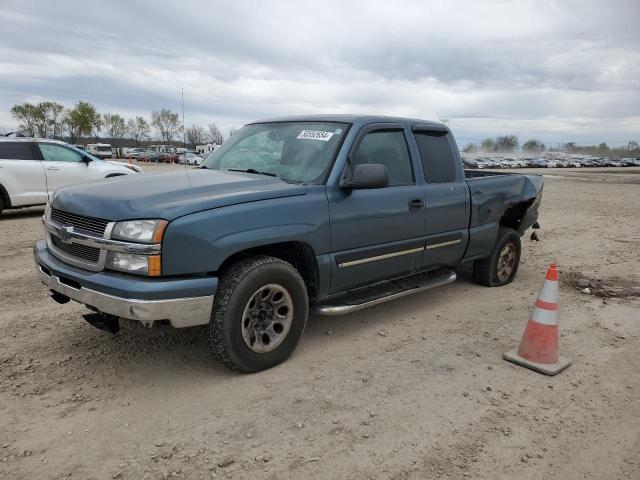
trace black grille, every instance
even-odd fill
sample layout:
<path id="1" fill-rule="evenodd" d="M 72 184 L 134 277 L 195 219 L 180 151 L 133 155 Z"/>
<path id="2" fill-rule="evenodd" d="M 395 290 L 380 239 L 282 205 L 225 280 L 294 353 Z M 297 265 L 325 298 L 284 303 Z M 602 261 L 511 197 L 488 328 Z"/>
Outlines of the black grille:
<path id="1" fill-rule="evenodd" d="M 51 240 L 56 249 L 68 255 L 94 263 L 98 263 L 100 253 L 100 249 L 83 245 L 72 243 L 74 244 L 67 244 L 63 242 L 57 237 L 55 235 L 51 235 Z"/>
<path id="2" fill-rule="evenodd" d="M 77 230 L 96 235 L 102 237 L 108 224 L 108 220 L 101 219 L 83 216 L 70 213 L 55 209 L 51 209 L 51 220 L 64 226 L 72 226 Z"/>

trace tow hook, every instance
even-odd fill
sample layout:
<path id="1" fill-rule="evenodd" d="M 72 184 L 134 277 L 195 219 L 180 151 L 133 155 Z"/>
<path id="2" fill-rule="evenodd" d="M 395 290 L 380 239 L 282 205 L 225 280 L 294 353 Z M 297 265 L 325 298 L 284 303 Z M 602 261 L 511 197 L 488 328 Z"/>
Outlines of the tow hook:
<path id="1" fill-rule="evenodd" d="M 83 315 L 83 317 L 87 322 L 93 326 L 98 329 L 114 335 L 119 332 L 120 326 L 119 317 L 112 315 L 100 312 L 96 312 L 87 314 Z"/>
<path id="2" fill-rule="evenodd" d="M 539 239 L 535 231 L 533 231 L 530 237 L 531 241 L 539 241 Z M 538 222 L 536 222 L 532 225 L 532 229 L 536 230 L 540 229 L 540 226 Z"/>

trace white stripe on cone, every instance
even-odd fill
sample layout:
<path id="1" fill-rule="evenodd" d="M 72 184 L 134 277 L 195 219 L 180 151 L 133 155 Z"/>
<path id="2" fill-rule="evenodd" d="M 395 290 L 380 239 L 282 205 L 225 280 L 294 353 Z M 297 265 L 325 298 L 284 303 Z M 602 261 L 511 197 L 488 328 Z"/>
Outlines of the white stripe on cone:
<path id="1" fill-rule="evenodd" d="M 548 310 L 535 307 L 531 316 L 531 320 L 537 323 L 547 325 L 558 325 L 557 310 Z"/>
<path id="2" fill-rule="evenodd" d="M 558 303 L 558 282 L 554 280 L 545 280 L 542 288 L 538 297 L 541 300 L 548 303 Z"/>

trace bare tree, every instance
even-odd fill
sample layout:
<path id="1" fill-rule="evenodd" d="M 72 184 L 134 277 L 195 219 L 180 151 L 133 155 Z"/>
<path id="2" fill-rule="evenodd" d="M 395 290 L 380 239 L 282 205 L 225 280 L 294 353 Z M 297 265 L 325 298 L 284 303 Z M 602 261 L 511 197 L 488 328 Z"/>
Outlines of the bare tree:
<path id="1" fill-rule="evenodd" d="M 238 130 L 235 126 L 231 126 L 230 130 L 229 131 L 229 137 L 233 136 Z"/>
<path id="2" fill-rule="evenodd" d="M 503 152 L 511 152 L 515 150 L 518 146 L 518 137 L 514 135 L 506 135 L 504 136 L 500 136 L 496 138 L 495 145 L 495 150 Z"/>
<path id="3" fill-rule="evenodd" d="M 537 139 L 532 139 L 527 141 L 521 146 L 524 151 L 536 153 L 543 151 L 546 147 L 546 145 L 541 141 Z"/>
<path id="4" fill-rule="evenodd" d="M 128 120 L 127 125 L 127 133 L 135 142 L 137 146 L 139 146 L 139 142 L 148 138 L 150 134 L 150 126 L 144 117 L 136 116 L 135 119 L 132 118 Z"/>
<path id="5" fill-rule="evenodd" d="M 107 137 L 113 139 L 120 139 L 124 137 L 126 133 L 126 126 L 124 118 L 117 114 L 105 113 L 102 117 L 103 128 L 104 128 Z"/>
<path id="6" fill-rule="evenodd" d="M 180 123 L 178 114 L 167 109 L 163 109 L 160 111 L 152 111 L 152 117 L 151 124 L 156 127 L 160 134 L 164 143 L 170 142 L 176 134 L 182 130 Z"/>
<path id="7" fill-rule="evenodd" d="M 11 110 L 11 114 L 18 122 L 18 129 L 29 137 L 36 137 L 37 117 L 37 112 L 36 114 L 37 107 L 30 103 L 26 102 L 20 105 L 14 105 Z"/>
<path id="8" fill-rule="evenodd" d="M 483 151 L 488 152 L 494 151 L 495 147 L 495 140 L 492 138 L 485 138 L 481 143 L 481 147 Z"/>
<path id="9" fill-rule="evenodd" d="M 202 126 L 197 124 L 193 124 L 192 126 L 186 129 L 185 134 L 187 143 L 194 146 L 204 144 L 206 140 L 206 131 Z"/>
<path id="10" fill-rule="evenodd" d="M 220 145 L 224 142 L 224 138 L 221 132 L 218 128 L 215 123 L 211 123 L 208 125 L 209 133 L 209 141 L 214 144 Z"/>

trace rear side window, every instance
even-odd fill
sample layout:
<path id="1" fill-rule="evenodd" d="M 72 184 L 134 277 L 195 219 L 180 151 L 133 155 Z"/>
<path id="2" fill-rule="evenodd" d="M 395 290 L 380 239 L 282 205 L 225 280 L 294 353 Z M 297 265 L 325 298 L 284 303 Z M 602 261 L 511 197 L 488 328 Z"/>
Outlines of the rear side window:
<path id="1" fill-rule="evenodd" d="M 0 159 L 23 160 L 34 160 L 35 158 L 30 143 L 26 142 L 0 142 Z"/>
<path id="2" fill-rule="evenodd" d="M 456 170 L 455 166 L 457 161 L 454 156 L 449 140 L 449 133 L 438 131 L 418 131 L 414 133 L 419 150 L 424 171 L 425 179 L 428 183 L 439 183 L 452 182 L 455 180 Z"/>
<path id="3" fill-rule="evenodd" d="M 408 185 L 414 183 L 414 179 L 411 161 L 404 135 L 402 131 L 374 131 L 366 135 L 357 148 L 356 152 L 351 158 L 351 165 L 354 167 L 359 164 L 369 163 L 380 164 L 384 165 L 388 172 L 390 186 Z"/>

